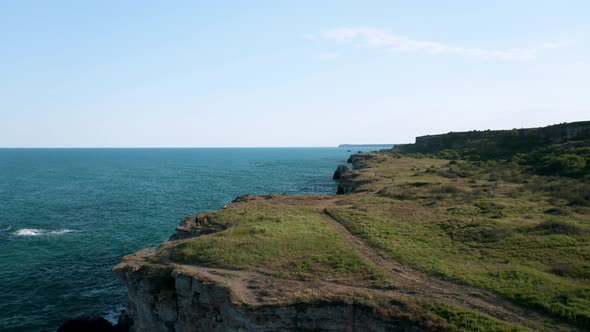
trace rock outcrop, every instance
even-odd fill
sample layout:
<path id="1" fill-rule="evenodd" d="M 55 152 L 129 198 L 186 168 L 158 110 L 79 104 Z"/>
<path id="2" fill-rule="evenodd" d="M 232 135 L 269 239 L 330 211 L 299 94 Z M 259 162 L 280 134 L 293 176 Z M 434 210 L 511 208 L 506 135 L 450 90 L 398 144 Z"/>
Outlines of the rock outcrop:
<path id="1" fill-rule="evenodd" d="M 169 240 L 171 241 L 189 238 L 212 233 L 217 232 L 225 228 L 223 225 L 215 223 L 215 215 L 210 212 L 205 212 L 194 216 L 187 217 L 181 221 L 181 225 L 176 228 L 176 233 L 171 236 Z"/>
<path id="2" fill-rule="evenodd" d="M 339 165 L 335 171 L 333 175 L 333 179 L 335 180 L 339 180 L 345 172 L 349 170 L 349 167 L 346 165 Z"/>
<path id="3" fill-rule="evenodd" d="M 211 268 L 170 264 L 152 264 L 152 259 L 156 252 L 148 249 L 125 257 L 114 269 L 115 273 L 126 285 L 128 290 L 127 315 L 131 322 L 131 331 L 419 331 L 432 330 L 432 326 L 423 326 L 409 315 L 391 311 L 397 306 L 389 303 L 387 312 L 355 300 L 364 297 L 347 289 L 331 290 L 324 285 L 308 285 L 303 281 L 284 280 L 252 272 L 224 270 Z M 285 301 L 285 298 L 293 298 L 293 294 L 308 294 L 297 301 Z M 332 297 L 325 297 L 319 289 L 326 289 L 334 293 Z"/>
<path id="4" fill-rule="evenodd" d="M 338 195 L 351 193 L 358 190 L 362 186 L 369 183 L 368 179 L 364 178 L 358 170 L 365 168 L 370 160 L 377 158 L 377 155 L 368 153 L 359 153 L 351 155 L 348 159 L 347 162 L 352 165 L 352 171 L 346 166 L 346 171 L 340 172 L 340 175 L 338 179 L 337 193 Z M 340 165 L 337 169 L 334 175 L 339 171 L 340 167 L 345 165 Z"/>

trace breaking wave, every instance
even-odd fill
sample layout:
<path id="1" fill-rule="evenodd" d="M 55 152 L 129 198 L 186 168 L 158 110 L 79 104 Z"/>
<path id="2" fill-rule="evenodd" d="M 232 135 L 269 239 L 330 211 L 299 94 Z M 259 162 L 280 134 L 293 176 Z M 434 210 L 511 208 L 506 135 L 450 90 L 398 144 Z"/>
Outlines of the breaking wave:
<path id="1" fill-rule="evenodd" d="M 15 232 L 14 233 L 15 236 L 32 236 L 53 235 L 59 235 L 69 233 L 74 231 L 69 229 L 52 230 L 40 229 L 30 228 L 26 228 L 24 229 L 20 229 Z"/>
<path id="2" fill-rule="evenodd" d="M 124 305 L 120 304 L 107 311 L 103 317 L 104 318 L 112 324 L 115 325 L 119 322 L 118 321 L 119 317 L 124 309 L 125 309 Z"/>

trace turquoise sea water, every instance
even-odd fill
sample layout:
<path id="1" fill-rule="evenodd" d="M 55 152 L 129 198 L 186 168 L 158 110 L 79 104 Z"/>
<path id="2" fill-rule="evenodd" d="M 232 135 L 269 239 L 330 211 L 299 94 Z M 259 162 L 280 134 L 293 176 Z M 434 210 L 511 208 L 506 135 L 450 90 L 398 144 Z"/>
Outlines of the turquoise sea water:
<path id="1" fill-rule="evenodd" d="M 183 217 L 210 209 L 217 209 L 242 194 L 283 193 L 295 194 L 310 193 L 333 194 L 337 187 L 331 176 L 337 165 L 346 161 L 350 153 L 344 148 L 228 148 L 224 149 L 0 149 L 0 331 L 37 331 L 54 330 L 66 319 L 81 313 L 96 314 L 115 319 L 125 300 L 125 288 L 112 274 L 111 269 L 124 255 L 167 240 Z"/>

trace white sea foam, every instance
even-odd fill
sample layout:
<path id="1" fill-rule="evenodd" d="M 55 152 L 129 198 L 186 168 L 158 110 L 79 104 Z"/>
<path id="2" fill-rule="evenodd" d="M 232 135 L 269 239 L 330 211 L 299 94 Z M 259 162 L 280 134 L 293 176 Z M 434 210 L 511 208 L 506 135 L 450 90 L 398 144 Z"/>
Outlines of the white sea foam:
<path id="1" fill-rule="evenodd" d="M 105 315 L 103 317 L 113 325 L 117 324 L 119 317 L 121 313 L 124 309 L 124 305 L 120 304 L 107 311 Z"/>
<path id="2" fill-rule="evenodd" d="M 30 228 L 26 228 L 24 229 L 20 229 L 15 232 L 14 231 L 14 235 L 19 236 L 31 236 L 52 235 L 58 235 L 72 232 L 74 231 L 69 229 L 51 230 L 42 229 Z"/>

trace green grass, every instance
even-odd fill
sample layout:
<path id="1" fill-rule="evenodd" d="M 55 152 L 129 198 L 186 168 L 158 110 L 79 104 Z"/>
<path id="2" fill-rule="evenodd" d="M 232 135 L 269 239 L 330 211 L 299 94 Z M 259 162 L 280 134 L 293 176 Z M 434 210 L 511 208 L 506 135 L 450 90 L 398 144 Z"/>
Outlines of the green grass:
<path id="1" fill-rule="evenodd" d="M 462 161 L 450 163 L 428 159 L 392 158 L 384 162 L 367 164 L 373 179 L 366 187 L 374 189 L 377 194 L 352 194 L 347 199 L 348 204 L 330 208 L 328 212 L 352 231 L 396 259 L 423 271 L 492 290 L 513 301 L 590 328 L 590 217 L 585 210 L 569 205 L 570 191 L 557 191 L 531 190 L 526 187 L 532 180 L 539 181 L 539 177 L 530 175 L 517 165 L 466 162 Z M 552 177 L 553 187 L 559 188 L 559 179 Z M 565 185 L 573 179 L 563 179 Z M 431 160 L 434 167 L 427 166 Z"/>
<path id="2" fill-rule="evenodd" d="M 524 166 L 511 162 L 488 161 L 484 162 L 452 161 L 429 158 L 410 158 L 380 154 L 357 162 L 363 168 L 350 172 L 347 180 L 354 184 L 355 192 L 340 197 L 339 203 L 325 210 L 355 234 L 390 257 L 429 274 L 493 291 L 516 303 L 584 328 L 590 328 L 590 211 L 585 194 L 589 179 L 538 176 L 528 172 Z M 284 278 L 308 280 L 325 280 L 366 287 L 388 287 L 380 267 L 356 254 L 336 230 L 323 218 L 315 206 L 318 197 L 295 197 L 281 196 L 270 199 L 254 198 L 216 212 L 215 222 L 223 225 L 224 231 L 177 242 L 171 249 L 171 259 L 179 263 L 234 269 L 253 270 Z M 521 327 L 508 324 L 491 317 L 441 304 L 430 304 L 426 309 L 444 320 L 456 331 L 522 331 Z"/>
<path id="3" fill-rule="evenodd" d="M 317 210 L 309 207 L 292 205 L 274 204 L 263 202 L 253 202 L 246 205 L 233 206 L 217 212 L 216 221 L 230 227 L 224 231 L 207 236 L 195 238 L 173 248 L 172 260 L 182 263 L 193 263 L 216 267 L 255 270 L 289 278 L 311 279 L 316 278 L 363 281 L 378 284 L 382 279 L 382 274 L 374 264 L 357 255 L 346 244 L 338 232 L 323 219 Z"/>
<path id="4" fill-rule="evenodd" d="M 480 314 L 474 312 L 456 308 L 445 304 L 436 304 L 432 303 L 425 306 L 427 310 L 429 310 L 449 324 L 451 331 L 462 332 L 473 332 L 477 331 L 496 332 L 521 332 L 532 331 L 529 329 L 500 321 L 489 316 Z"/>

